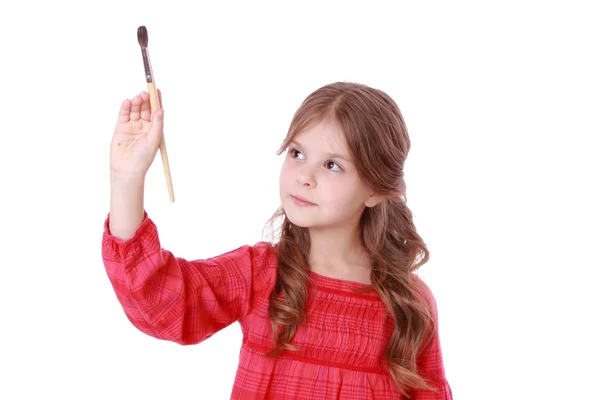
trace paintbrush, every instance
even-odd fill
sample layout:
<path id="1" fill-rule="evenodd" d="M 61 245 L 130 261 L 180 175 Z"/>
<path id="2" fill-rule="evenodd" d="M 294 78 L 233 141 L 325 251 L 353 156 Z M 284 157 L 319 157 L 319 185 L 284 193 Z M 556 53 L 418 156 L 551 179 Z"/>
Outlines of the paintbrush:
<path id="1" fill-rule="evenodd" d="M 139 26 L 137 33 L 138 41 L 141 48 L 145 72 L 149 95 L 150 97 L 151 109 L 152 115 L 160 107 L 163 105 L 159 103 L 159 97 L 154 78 L 148 50 L 148 34 L 145 26 Z M 170 201 L 174 203 L 174 196 L 172 183 L 165 141 L 163 132 L 160 144 L 160 150 L 162 161 L 164 171 L 169 193 Z"/>

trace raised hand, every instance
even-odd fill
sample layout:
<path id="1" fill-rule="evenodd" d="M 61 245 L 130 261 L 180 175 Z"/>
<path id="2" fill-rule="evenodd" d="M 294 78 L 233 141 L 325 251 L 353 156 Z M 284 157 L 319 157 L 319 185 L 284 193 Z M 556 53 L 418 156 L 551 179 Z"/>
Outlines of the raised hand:
<path id="1" fill-rule="evenodd" d="M 124 100 L 120 108 L 116 125 L 110 148 L 110 167 L 112 175 L 118 175 L 143 178 L 152 164 L 161 141 L 164 123 L 161 92 L 158 90 L 160 108 L 151 114 L 150 97 L 148 92 L 143 92 L 131 99 Z"/>

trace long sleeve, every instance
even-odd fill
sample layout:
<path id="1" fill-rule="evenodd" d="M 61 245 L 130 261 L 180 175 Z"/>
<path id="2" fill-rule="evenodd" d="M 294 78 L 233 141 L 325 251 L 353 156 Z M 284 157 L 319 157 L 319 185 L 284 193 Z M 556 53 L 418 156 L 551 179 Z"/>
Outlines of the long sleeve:
<path id="1" fill-rule="evenodd" d="M 139 330 L 151 336 L 185 345 L 199 343 L 230 324 L 244 317 L 252 307 L 253 293 L 265 289 L 271 274 L 274 275 L 276 263 L 269 243 L 260 242 L 253 246 L 244 246 L 209 259 L 189 261 L 175 256 L 167 250 L 161 248 L 157 228 L 145 211 L 144 219 L 131 238 L 124 240 L 112 236 L 109 230 L 109 214 L 105 220 L 102 241 L 102 257 L 108 277 L 128 319 Z"/>
<path id="2" fill-rule="evenodd" d="M 417 363 L 420 375 L 426 379 L 429 384 L 437 390 L 437 392 L 418 390 L 413 393 L 411 399 L 414 400 L 453 400 L 452 392 L 445 375 L 439 332 L 438 314 L 436 301 L 429 287 L 421 280 L 417 278 L 423 294 L 427 301 L 434 320 L 435 326 L 434 336 L 429 346 L 418 356 Z"/>

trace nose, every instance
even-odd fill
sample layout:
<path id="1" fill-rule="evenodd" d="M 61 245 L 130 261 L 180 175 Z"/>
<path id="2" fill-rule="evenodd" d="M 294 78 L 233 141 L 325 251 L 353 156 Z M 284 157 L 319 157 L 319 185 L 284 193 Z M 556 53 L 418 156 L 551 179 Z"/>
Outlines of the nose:
<path id="1" fill-rule="evenodd" d="M 304 186 L 305 187 L 315 187 L 316 185 L 316 181 L 313 173 L 311 169 L 307 167 L 304 167 L 298 171 L 297 178 L 297 182 Z"/>

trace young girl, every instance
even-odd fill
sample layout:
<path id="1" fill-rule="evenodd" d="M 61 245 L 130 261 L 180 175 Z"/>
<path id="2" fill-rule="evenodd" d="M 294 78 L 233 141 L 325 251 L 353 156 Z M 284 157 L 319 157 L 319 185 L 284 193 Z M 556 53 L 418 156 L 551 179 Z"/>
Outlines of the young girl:
<path id="1" fill-rule="evenodd" d="M 111 203 L 104 227 L 102 254 L 108 276 L 127 317 L 136 328 L 149 335 L 184 345 L 197 344 L 236 321 L 242 326 L 243 342 L 231 399 L 453 399 L 445 377 L 437 325 L 436 302 L 430 290 L 413 272 L 428 261 L 429 253 L 414 225 L 406 202 L 403 166 L 411 145 L 401 112 L 395 102 L 384 92 L 361 84 L 339 82 L 323 86 L 308 96 L 294 115 L 290 128 L 278 154 L 287 151 L 279 179 L 281 205 L 270 221 L 281 221 L 279 240 L 246 245 L 213 258 L 190 261 L 177 257 L 160 245 L 158 231 L 143 206 L 144 179 L 160 144 L 164 116 L 162 108 L 151 116 L 148 93 L 123 101 L 111 146 Z"/>

